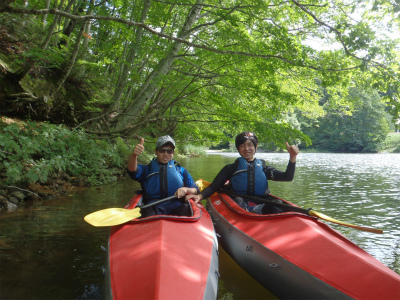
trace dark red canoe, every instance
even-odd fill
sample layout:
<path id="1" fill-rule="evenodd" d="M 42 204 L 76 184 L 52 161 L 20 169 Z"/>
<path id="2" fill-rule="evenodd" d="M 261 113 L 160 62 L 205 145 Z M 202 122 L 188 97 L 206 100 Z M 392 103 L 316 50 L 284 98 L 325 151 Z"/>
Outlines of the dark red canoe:
<path id="1" fill-rule="evenodd" d="M 108 298 L 119 300 L 147 299 L 174 300 L 211 300 L 216 299 L 218 280 L 218 245 L 213 226 L 210 216 L 202 205 L 197 205 L 191 202 L 193 217 L 186 217 L 159 215 L 141 219 L 136 219 L 122 225 L 112 227 L 109 239 L 108 256 L 108 268 L 106 272 Z M 134 208 L 142 196 L 136 195 L 126 208 Z"/>
<path id="2" fill-rule="evenodd" d="M 317 219 L 303 214 L 292 212 L 269 215 L 258 215 L 250 213 L 239 207 L 227 194 L 217 194 L 207 199 L 207 209 L 213 219 L 216 232 L 220 236 L 219 243 L 224 249 L 236 262 L 259 282 L 278 297 L 283 299 L 400 299 L 400 276 L 339 233 Z"/>

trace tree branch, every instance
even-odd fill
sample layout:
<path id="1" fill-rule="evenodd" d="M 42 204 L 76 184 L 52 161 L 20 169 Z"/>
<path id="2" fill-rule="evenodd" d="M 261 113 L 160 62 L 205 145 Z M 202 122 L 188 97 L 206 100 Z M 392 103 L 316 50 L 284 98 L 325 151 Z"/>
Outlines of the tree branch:
<path id="1" fill-rule="evenodd" d="M 237 55 L 249 57 L 269 59 L 277 59 L 294 66 L 307 68 L 320 71 L 326 71 L 341 72 L 359 68 L 361 65 L 343 69 L 326 69 L 310 65 L 304 65 L 300 62 L 293 61 L 281 55 L 256 54 L 239 51 L 220 50 L 208 46 L 196 44 L 188 41 L 188 40 L 168 35 L 153 29 L 150 27 L 142 23 L 130 21 L 115 17 L 89 15 L 79 16 L 55 9 L 43 9 L 39 10 L 15 8 L 11 7 L 6 7 L 0 11 L 3 12 L 38 15 L 47 14 L 51 14 L 58 15 L 78 21 L 82 21 L 82 22 L 93 19 L 98 20 L 111 21 L 142 28 L 155 35 L 169 40 L 184 44 L 188 46 L 209 51 L 214 53 L 228 55 Z M 341 38 L 341 33 L 327 24 L 319 20 L 308 10 L 303 6 L 294 0 L 291 0 L 303 10 L 311 16 L 318 22 L 329 28 L 332 28 L 339 36 L 347 54 L 359 60 L 364 60 L 350 53 Z M 376 63 L 379 66 L 384 67 L 382 64 Z"/>
<path id="2" fill-rule="evenodd" d="M 342 33 L 335 28 L 317 18 L 310 10 L 305 7 L 306 6 L 299 3 L 299 2 L 295 0 L 291 0 L 292 2 L 307 14 L 311 16 L 317 23 L 327 28 L 331 31 L 335 33 L 339 40 L 343 48 L 347 55 L 361 61 L 366 62 L 367 60 L 363 58 L 357 56 L 349 51 L 342 37 Z M 369 61 L 369 62 L 374 64 L 383 68 L 385 68 L 386 67 L 382 64 L 378 62 L 374 61 Z"/>

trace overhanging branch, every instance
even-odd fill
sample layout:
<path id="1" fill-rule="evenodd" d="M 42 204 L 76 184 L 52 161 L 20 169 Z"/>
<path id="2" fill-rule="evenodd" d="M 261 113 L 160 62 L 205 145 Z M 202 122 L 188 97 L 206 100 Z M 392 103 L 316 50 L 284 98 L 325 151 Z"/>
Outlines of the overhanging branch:
<path id="1" fill-rule="evenodd" d="M 208 46 L 196 44 L 183 39 L 165 34 L 157 31 L 145 24 L 114 17 L 107 16 L 87 15 L 79 16 L 55 9 L 39 9 L 41 10 L 17 8 L 7 6 L 0 10 L 0 12 L 6 12 L 20 14 L 42 15 L 47 14 L 59 15 L 73 20 L 80 21 L 96 20 L 111 21 L 142 28 L 154 35 L 192 47 L 209 51 L 214 53 L 226 55 L 237 55 L 249 57 L 268 59 L 277 59 L 294 66 L 307 68 L 319 71 L 328 71 L 337 72 L 346 71 L 359 68 L 361 65 L 343 69 L 326 69 L 310 65 L 304 65 L 300 62 L 293 61 L 281 55 L 256 54 L 239 51 L 221 50 L 213 48 Z M 363 60 L 349 52 L 347 48 L 345 48 L 346 53 L 359 60 Z M 376 63 L 380 66 L 385 67 L 380 64 Z M 307 11 L 304 7 L 303 11 Z M 328 26 L 330 25 L 324 24 Z"/>

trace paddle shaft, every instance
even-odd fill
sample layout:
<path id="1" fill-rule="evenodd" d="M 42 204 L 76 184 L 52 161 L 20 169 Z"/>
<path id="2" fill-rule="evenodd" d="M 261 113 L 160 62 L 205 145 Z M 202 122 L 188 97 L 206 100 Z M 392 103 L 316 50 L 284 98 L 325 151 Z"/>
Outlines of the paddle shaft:
<path id="1" fill-rule="evenodd" d="M 220 191 L 223 193 L 233 196 L 240 197 L 251 200 L 257 201 L 266 204 L 274 205 L 275 206 L 289 209 L 291 211 L 302 213 L 308 215 L 310 215 L 309 210 L 302 208 L 283 203 L 281 203 L 255 196 L 251 196 L 240 194 L 229 191 Z"/>
<path id="2" fill-rule="evenodd" d="M 162 199 L 153 202 L 139 207 L 140 209 L 141 210 L 149 207 L 158 205 L 167 201 L 172 200 L 175 198 L 178 199 L 177 196 L 174 195 L 163 199 Z"/>

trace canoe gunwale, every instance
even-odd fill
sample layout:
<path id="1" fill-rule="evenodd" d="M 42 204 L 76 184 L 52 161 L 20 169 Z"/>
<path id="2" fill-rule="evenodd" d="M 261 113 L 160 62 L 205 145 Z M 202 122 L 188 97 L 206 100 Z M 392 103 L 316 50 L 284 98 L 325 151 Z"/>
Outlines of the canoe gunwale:
<path id="1" fill-rule="evenodd" d="M 197 204 L 192 201 L 189 201 L 189 206 L 190 204 L 193 212 L 193 216 L 186 216 L 164 215 L 157 215 L 151 216 L 144 218 L 134 219 L 126 223 L 130 223 L 145 222 L 163 219 L 168 220 L 178 221 L 185 222 L 194 222 L 198 221 L 202 217 L 202 213 L 201 209 L 198 209 L 200 204 Z M 133 197 L 130 201 L 124 208 L 128 209 L 132 209 L 136 208 L 138 204 L 142 199 L 142 195 L 138 194 Z M 198 205 L 197 209 L 194 207 Z"/>
<path id="2" fill-rule="evenodd" d="M 268 219 L 286 217 L 296 216 L 303 217 L 310 219 L 318 220 L 318 218 L 313 216 L 311 216 L 298 212 L 290 212 L 292 211 L 274 214 L 262 215 L 249 212 L 239 206 L 229 195 L 222 193 L 218 193 L 218 195 L 227 206 L 236 213 L 249 218 L 256 219 L 264 220 Z M 283 201 L 287 204 L 289 204 L 295 207 L 299 207 L 285 200 L 279 198 L 275 196 L 272 196 L 275 198 Z"/>

